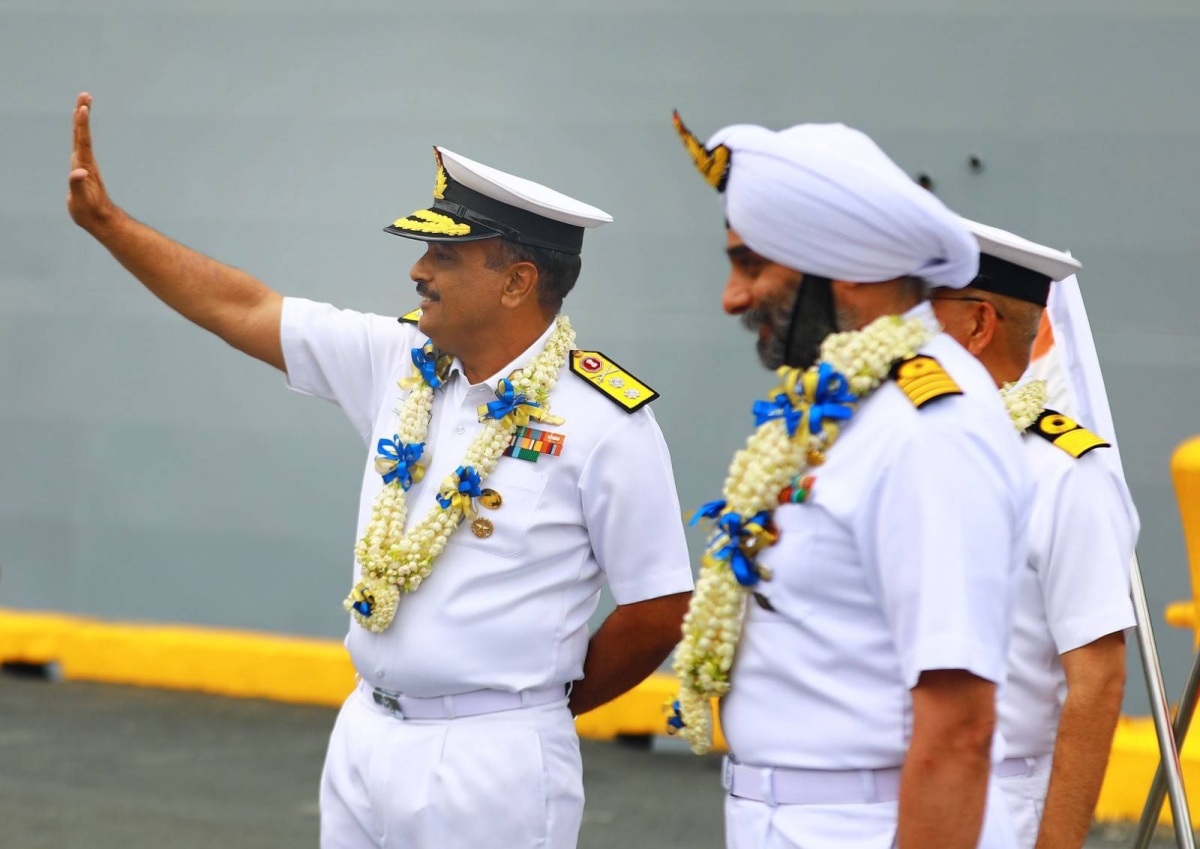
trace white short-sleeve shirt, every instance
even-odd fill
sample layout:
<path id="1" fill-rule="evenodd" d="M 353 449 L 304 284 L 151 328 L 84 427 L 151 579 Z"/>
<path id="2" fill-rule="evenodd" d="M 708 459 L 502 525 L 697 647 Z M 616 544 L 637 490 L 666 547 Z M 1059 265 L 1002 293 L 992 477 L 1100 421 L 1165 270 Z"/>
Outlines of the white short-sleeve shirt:
<path id="1" fill-rule="evenodd" d="M 1035 433 L 1026 433 L 1022 446 L 1037 487 L 1029 532 L 1029 558 L 1023 566 L 1010 655 L 1009 680 L 1000 706 L 999 723 L 1011 757 L 1033 757 L 1053 753 L 1060 711 L 1066 697 L 1066 681 L 1060 655 L 1135 625 L 1130 595 L 1130 563 L 1140 527 L 1126 484 L 1100 457 L 1101 447 L 1077 459 Z"/>
<path id="2" fill-rule="evenodd" d="M 402 597 L 393 624 L 382 634 L 372 634 L 352 621 L 346 642 L 357 672 L 374 686 L 416 697 L 432 697 L 485 689 L 517 691 L 566 683 L 581 678 L 589 636 L 587 626 L 605 579 L 619 605 L 691 590 L 692 577 L 668 450 L 649 407 L 630 414 L 565 368 L 549 400 L 552 413 L 566 420 L 560 427 L 531 423 L 532 427 L 565 435 L 561 455 L 540 455 L 536 462 L 504 456 L 483 485 L 501 494 L 501 507 L 479 512 L 495 525 L 491 537 L 478 538 L 465 523 L 454 533 L 421 588 Z M 412 372 L 411 350 L 426 341 L 414 325 L 290 297 L 284 301 L 281 336 L 290 388 L 337 403 L 367 444 L 356 537 L 361 535 L 383 481 L 374 468 L 377 440 L 395 435 L 399 409 L 407 393 L 397 383 Z M 459 466 L 481 426 L 476 408 L 494 400 L 497 381 L 529 363 L 543 348 L 552 327 L 519 358 L 485 382 L 472 386 L 459 367 L 436 392 L 425 455 L 427 475 L 408 492 L 410 526 L 432 506 L 441 481 Z"/>
<path id="3" fill-rule="evenodd" d="M 774 515 L 781 538 L 759 558 L 775 575 L 755 588 L 764 601 L 750 599 L 729 693 L 723 700 L 720 719 L 734 755 L 741 763 L 809 769 L 876 769 L 901 765 L 911 736 L 911 689 L 925 670 L 961 669 L 998 684 L 1003 682 L 1019 568 L 1026 558 L 1024 530 L 1032 493 L 1019 442 L 994 385 L 983 366 L 947 335 L 939 333 L 920 351 L 938 361 L 965 394 L 936 399 L 919 410 L 894 382 L 886 382 L 860 406 L 821 465 L 809 471 L 816 479 L 807 503 L 779 506 Z M 925 303 L 907 314 L 932 322 L 932 311 Z"/>

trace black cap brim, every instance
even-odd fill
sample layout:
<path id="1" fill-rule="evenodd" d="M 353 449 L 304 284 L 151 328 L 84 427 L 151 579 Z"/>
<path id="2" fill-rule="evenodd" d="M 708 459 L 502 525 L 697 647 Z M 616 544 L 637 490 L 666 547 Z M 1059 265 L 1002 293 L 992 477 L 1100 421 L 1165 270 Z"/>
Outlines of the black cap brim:
<path id="1" fill-rule="evenodd" d="M 978 276 L 968 285 L 974 288 L 1031 303 L 1044 308 L 1047 304 L 1052 280 L 1048 275 L 1016 264 L 987 253 L 981 253 Z"/>

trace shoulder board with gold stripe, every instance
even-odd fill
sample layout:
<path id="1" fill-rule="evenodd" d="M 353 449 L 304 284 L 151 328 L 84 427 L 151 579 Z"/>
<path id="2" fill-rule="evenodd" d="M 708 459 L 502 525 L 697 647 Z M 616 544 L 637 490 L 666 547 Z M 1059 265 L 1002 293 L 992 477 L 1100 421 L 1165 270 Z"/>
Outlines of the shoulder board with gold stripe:
<path id="1" fill-rule="evenodd" d="M 402 323 L 417 324 L 422 316 L 422 309 L 416 309 L 398 318 L 398 322 Z"/>
<path id="2" fill-rule="evenodd" d="M 623 369 L 615 362 L 599 352 L 575 350 L 571 353 L 569 370 L 629 413 L 635 412 L 659 397 L 658 393 Z"/>
<path id="3" fill-rule="evenodd" d="M 892 376 L 898 386 L 909 398 L 918 410 L 933 401 L 943 397 L 963 394 L 961 389 L 936 359 L 923 355 L 919 355 L 899 362 L 892 368 Z"/>
<path id="4" fill-rule="evenodd" d="M 1073 457 L 1077 459 L 1093 449 L 1112 446 L 1099 436 L 1081 426 L 1069 417 L 1050 409 L 1045 409 L 1029 430 L 1044 438 Z"/>

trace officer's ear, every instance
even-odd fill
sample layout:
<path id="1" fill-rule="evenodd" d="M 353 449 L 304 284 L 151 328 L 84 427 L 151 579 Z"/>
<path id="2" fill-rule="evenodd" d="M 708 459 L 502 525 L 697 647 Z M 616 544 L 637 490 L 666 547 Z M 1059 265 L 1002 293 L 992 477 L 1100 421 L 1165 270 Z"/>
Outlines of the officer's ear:
<path id="1" fill-rule="evenodd" d="M 998 324 L 1003 318 L 994 304 L 987 300 L 981 300 L 971 302 L 971 321 L 968 334 L 964 346 L 971 354 L 978 357 L 982 352 L 990 346 L 998 331 Z"/>
<path id="2" fill-rule="evenodd" d="M 531 299 L 537 300 L 537 286 L 539 275 L 537 267 L 534 263 L 527 261 L 519 261 L 507 267 L 501 295 L 501 304 L 511 309 Z"/>

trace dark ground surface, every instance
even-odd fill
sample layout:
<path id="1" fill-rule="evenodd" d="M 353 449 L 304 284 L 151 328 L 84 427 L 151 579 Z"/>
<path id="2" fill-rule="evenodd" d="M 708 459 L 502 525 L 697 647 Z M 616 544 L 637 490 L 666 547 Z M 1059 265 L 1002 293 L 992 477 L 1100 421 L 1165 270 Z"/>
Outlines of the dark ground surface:
<path id="1" fill-rule="evenodd" d="M 0 672 L 0 849 L 140 849 L 144 847 L 277 849 L 317 846 L 317 786 L 324 750 L 335 712 L 329 709 L 174 692 L 81 683 L 55 683 Z M 636 742 L 603 743 L 584 740 L 583 745 L 587 806 L 579 849 L 721 847 L 723 837 L 718 759 L 652 751 Z M 1095 832 L 1088 849 L 1114 849 L 1132 844 L 1127 828 Z"/>

